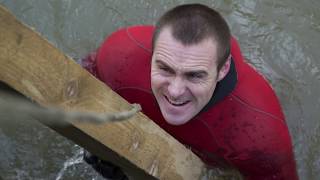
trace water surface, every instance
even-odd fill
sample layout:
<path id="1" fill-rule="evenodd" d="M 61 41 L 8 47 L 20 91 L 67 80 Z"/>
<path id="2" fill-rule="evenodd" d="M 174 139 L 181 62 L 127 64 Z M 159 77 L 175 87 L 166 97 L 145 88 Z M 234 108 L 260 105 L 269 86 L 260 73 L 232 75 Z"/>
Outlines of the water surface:
<path id="1" fill-rule="evenodd" d="M 56 46 L 75 59 L 79 59 L 98 47 L 104 37 L 119 28 L 125 26 L 139 24 L 153 24 L 157 18 L 166 10 L 178 4 L 193 2 L 200 2 L 215 8 L 226 18 L 234 35 L 239 41 L 243 54 L 249 62 L 264 75 L 274 88 L 281 102 L 293 140 L 299 175 L 302 180 L 317 180 L 320 176 L 320 95 L 320 66 L 318 45 L 320 41 L 320 1 L 314 0 L 303 1 L 293 0 L 204 0 L 200 1 L 168 0 L 142 0 L 136 1 L 114 0 L 94 0 L 90 1 L 82 0 L 27 0 L 23 1 L 13 0 L 0 0 L 0 3 L 8 8 L 22 21 L 33 27 Z M 102 179 L 92 169 L 83 162 L 81 158 L 82 152 L 78 146 L 38 123 L 27 118 L 23 121 L 13 120 L 19 118 L 16 114 L 9 116 L 0 112 L 0 174 L 5 179 Z"/>

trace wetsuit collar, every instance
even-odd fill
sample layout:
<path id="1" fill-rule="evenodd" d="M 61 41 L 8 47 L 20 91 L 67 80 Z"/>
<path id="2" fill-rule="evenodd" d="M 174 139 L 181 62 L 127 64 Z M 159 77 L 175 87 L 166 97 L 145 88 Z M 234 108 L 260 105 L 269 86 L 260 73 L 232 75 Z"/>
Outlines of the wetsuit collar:
<path id="1" fill-rule="evenodd" d="M 222 80 L 217 83 L 216 88 L 213 95 L 207 105 L 203 108 L 201 112 L 207 111 L 210 108 L 214 105 L 232 92 L 235 87 L 237 83 L 237 74 L 234 61 L 233 58 L 231 58 L 230 69 L 227 75 Z"/>

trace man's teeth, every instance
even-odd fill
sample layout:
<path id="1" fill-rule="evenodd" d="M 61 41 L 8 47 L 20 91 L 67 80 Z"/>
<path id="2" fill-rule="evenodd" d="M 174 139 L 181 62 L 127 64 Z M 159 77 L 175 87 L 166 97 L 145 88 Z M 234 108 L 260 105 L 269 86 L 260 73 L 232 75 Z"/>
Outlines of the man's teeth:
<path id="1" fill-rule="evenodd" d="M 181 101 L 173 101 L 169 99 L 168 100 L 172 105 L 179 106 L 183 105 L 187 103 L 187 101 L 181 102 L 183 101 L 179 102 Z"/>

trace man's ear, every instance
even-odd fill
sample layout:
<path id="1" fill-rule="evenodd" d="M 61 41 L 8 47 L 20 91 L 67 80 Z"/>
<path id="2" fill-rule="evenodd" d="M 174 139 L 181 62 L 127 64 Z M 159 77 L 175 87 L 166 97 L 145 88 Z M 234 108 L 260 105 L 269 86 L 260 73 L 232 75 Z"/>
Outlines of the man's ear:
<path id="1" fill-rule="evenodd" d="M 230 54 L 227 60 L 224 65 L 223 65 L 219 71 L 217 81 L 219 81 L 223 79 L 228 73 L 230 69 L 231 61 L 231 56 Z"/>

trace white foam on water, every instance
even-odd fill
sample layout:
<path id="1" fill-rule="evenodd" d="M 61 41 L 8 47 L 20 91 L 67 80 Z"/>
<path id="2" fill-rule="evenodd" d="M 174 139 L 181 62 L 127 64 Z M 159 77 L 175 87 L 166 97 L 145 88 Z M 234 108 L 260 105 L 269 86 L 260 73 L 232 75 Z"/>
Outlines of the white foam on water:
<path id="1" fill-rule="evenodd" d="M 66 170 L 70 167 L 84 162 L 83 159 L 83 153 L 84 153 L 82 148 L 80 149 L 78 149 L 74 155 L 70 158 L 64 162 L 63 167 L 59 172 L 55 180 L 61 180 Z"/>

